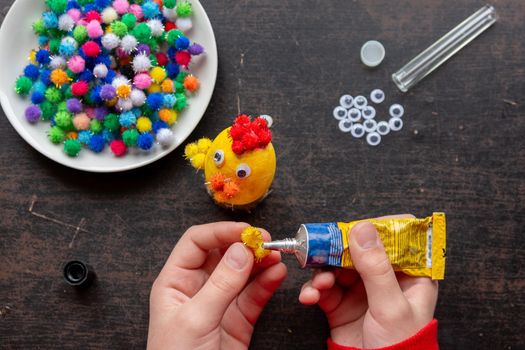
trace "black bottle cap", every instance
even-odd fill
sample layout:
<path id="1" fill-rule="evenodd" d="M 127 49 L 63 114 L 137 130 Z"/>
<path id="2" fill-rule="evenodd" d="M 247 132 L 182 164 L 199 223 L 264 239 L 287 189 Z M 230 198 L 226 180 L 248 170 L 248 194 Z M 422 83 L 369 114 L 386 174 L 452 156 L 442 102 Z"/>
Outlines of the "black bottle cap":
<path id="1" fill-rule="evenodd" d="M 63 270 L 65 281 L 70 285 L 79 288 L 85 288 L 89 287 L 95 278 L 95 274 L 92 267 L 85 263 L 80 261 L 75 260 L 73 261 L 69 261 L 64 267 L 64 272 Z"/>

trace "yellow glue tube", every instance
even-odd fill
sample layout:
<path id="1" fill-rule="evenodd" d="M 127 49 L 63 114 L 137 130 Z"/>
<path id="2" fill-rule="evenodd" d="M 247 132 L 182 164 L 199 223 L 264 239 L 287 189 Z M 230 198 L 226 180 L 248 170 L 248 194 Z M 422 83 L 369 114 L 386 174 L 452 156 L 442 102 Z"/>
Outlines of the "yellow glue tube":
<path id="1" fill-rule="evenodd" d="M 330 266 L 346 268 L 353 268 L 349 248 L 348 235 L 355 224 L 364 221 L 372 223 L 376 228 L 382 241 L 394 270 L 403 272 L 409 275 L 429 277 L 435 280 L 444 280 L 445 266 L 446 238 L 446 222 L 444 213 L 434 213 L 432 216 L 420 219 L 416 218 L 391 219 L 370 219 L 348 222 L 304 224 L 300 226 L 295 238 L 291 238 L 269 242 L 261 242 L 261 247 L 265 250 L 275 250 L 295 254 L 301 267 L 312 267 L 316 268 Z M 243 236 L 243 242 L 247 242 Z"/>

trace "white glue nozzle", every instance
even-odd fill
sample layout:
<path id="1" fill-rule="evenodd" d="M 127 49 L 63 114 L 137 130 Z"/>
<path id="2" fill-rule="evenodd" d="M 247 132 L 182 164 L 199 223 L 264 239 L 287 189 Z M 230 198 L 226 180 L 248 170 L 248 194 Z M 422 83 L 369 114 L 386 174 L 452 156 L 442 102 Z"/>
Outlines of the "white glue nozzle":
<path id="1" fill-rule="evenodd" d="M 379 65 L 383 60 L 385 56 L 385 51 L 384 47 L 380 42 L 373 40 L 366 42 L 361 48 L 360 54 L 362 63 L 369 67 L 375 67 Z"/>

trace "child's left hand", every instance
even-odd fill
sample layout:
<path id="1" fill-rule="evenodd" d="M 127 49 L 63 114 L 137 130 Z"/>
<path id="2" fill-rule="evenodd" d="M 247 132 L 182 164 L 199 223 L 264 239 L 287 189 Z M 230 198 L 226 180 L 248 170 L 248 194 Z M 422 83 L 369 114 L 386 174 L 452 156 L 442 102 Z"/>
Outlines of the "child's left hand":
<path id="1" fill-rule="evenodd" d="M 244 223 L 221 222 L 191 227 L 180 239 L 153 285 L 150 298 L 150 321 L 148 339 L 148 350 L 163 349 L 248 349 L 254 325 L 267 302 L 286 276 L 286 266 L 280 262 L 281 258 L 279 252 L 273 252 L 259 264 L 254 264 L 252 252 L 239 242 L 241 233 L 248 225 Z M 261 230 L 266 241 L 271 237 L 266 231 Z"/>

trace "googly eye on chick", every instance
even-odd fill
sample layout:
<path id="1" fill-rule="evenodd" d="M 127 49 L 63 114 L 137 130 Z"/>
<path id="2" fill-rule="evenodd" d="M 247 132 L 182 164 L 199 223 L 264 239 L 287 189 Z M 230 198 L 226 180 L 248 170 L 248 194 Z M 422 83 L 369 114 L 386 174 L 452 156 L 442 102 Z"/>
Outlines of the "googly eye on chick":
<path id="1" fill-rule="evenodd" d="M 276 157 L 272 142 L 272 134 L 270 130 L 270 123 L 271 117 L 264 115 L 253 117 L 242 114 L 236 117 L 233 124 L 220 132 L 213 140 L 204 138 L 192 143 L 187 144 L 185 148 L 185 157 L 193 167 L 199 170 L 204 170 L 205 188 L 217 205 L 237 210 L 251 210 L 269 194 L 271 185 L 276 172 Z"/>

